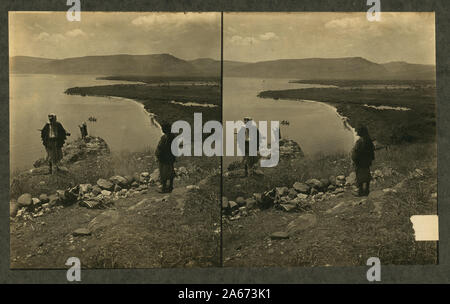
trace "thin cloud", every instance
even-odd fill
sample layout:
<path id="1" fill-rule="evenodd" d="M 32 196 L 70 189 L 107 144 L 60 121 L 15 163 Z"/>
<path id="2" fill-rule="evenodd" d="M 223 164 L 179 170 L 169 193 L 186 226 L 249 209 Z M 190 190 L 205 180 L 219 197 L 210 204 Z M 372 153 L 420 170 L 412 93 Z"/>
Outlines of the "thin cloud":
<path id="1" fill-rule="evenodd" d="M 242 46 L 247 46 L 258 43 L 259 41 L 259 40 L 253 37 L 244 37 L 237 35 L 233 35 L 229 40 L 229 42 L 235 45 Z"/>
<path id="2" fill-rule="evenodd" d="M 163 26 L 177 27 L 185 25 L 194 24 L 216 25 L 219 21 L 217 13 L 169 13 L 165 14 L 161 13 L 154 13 L 144 16 L 140 16 L 132 20 L 131 23 L 136 26 L 141 26 L 149 29 L 157 27 L 165 27 Z"/>
<path id="3" fill-rule="evenodd" d="M 267 33 L 259 35 L 259 39 L 262 40 L 266 41 L 267 40 L 277 39 L 278 37 L 275 33 L 271 32 L 267 32 Z"/>
<path id="4" fill-rule="evenodd" d="M 87 36 L 87 34 L 80 29 L 73 29 L 75 30 L 68 31 L 64 34 L 69 37 L 74 37 Z"/>

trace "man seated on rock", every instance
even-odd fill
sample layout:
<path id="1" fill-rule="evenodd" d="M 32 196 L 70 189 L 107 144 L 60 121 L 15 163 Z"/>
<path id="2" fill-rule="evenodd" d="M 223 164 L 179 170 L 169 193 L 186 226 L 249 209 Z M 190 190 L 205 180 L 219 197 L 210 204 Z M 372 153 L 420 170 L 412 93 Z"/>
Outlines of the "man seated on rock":
<path id="1" fill-rule="evenodd" d="M 172 192 L 173 188 L 173 182 L 175 175 L 174 167 L 174 163 L 176 159 L 172 152 L 171 147 L 172 142 L 176 136 L 171 132 L 171 126 L 168 122 L 163 122 L 161 126 L 163 133 L 164 133 L 161 138 L 156 149 L 156 157 L 158 161 L 159 165 L 160 177 L 160 181 L 162 185 L 161 192 L 164 193 L 168 193 Z M 169 181 L 169 185 L 167 188 L 167 181 Z"/>
<path id="2" fill-rule="evenodd" d="M 356 142 L 354 147 L 352 151 L 352 158 L 355 169 L 356 175 L 356 183 L 358 188 L 358 192 L 353 194 L 357 196 L 368 196 L 370 191 L 369 186 L 371 179 L 370 167 L 374 158 L 374 152 L 375 148 L 369 135 L 367 127 L 363 126 L 359 126 L 356 131 L 359 138 Z"/>
<path id="3" fill-rule="evenodd" d="M 47 153 L 47 160 L 49 163 L 49 174 L 55 174 L 58 169 L 59 171 L 58 165 L 63 156 L 62 149 L 66 139 L 70 134 L 64 128 L 61 123 L 57 121 L 56 116 L 54 113 L 48 115 L 49 123 L 46 124 L 41 131 L 41 137 L 42 141 Z"/>

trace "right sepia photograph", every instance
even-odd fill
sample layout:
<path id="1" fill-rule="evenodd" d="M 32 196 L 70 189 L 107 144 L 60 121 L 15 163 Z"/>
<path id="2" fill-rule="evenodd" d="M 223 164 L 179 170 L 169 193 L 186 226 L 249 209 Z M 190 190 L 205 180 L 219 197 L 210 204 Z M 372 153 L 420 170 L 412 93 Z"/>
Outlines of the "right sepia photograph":
<path id="1" fill-rule="evenodd" d="M 382 12 L 378 21 L 368 20 L 367 13 L 223 13 L 223 123 L 241 121 L 246 124 L 244 156 L 223 156 L 222 193 L 222 247 L 223 267 L 345 266 L 367 265 L 369 258 L 378 258 L 383 265 L 411 265 L 438 264 L 436 87 L 435 44 L 435 13 Z M 238 134 L 231 136 L 239 147 Z M 256 146 L 258 153 L 248 153 Z"/>

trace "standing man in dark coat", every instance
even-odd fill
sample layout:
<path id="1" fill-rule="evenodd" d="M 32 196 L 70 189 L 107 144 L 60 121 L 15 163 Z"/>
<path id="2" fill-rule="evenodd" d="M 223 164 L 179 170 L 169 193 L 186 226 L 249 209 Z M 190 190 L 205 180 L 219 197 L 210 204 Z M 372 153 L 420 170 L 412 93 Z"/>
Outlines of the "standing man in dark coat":
<path id="1" fill-rule="evenodd" d="M 370 191 L 369 186 L 371 180 L 370 167 L 374 159 L 374 146 L 368 132 L 368 130 L 365 126 L 361 126 L 356 129 L 357 134 L 360 138 L 356 142 L 354 147 L 352 151 L 352 159 L 355 167 L 356 175 L 356 181 L 358 189 L 357 196 L 368 196 Z"/>
<path id="2" fill-rule="evenodd" d="M 172 142 L 175 137 L 173 133 L 171 133 L 171 126 L 168 122 L 164 122 L 161 127 L 164 134 L 161 138 L 156 149 L 156 157 L 159 163 L 160 179 L 162 186 L 161 193 L 168 193 L 172 192 L 173 188 L 173 182 L 175 175 L 174 167 L 175 157 L 172 152 L 171 148 Z M 169 185 L 167 188 L 167 181 L 169 181 Z"/>
<path id="3" fill-rule="evenodd" d="M 47 123 L 41 131 L 41 136 L 43 144 L 46 149 L 47 155 L 47 159 L 49 163 L 50 173 L 55 174 L 58 169 L 58 164 L 63 156 L 62 152 L 62 148 L 68 135 L 69 137 L 71 133 L 67 133 L 62 124 L 57 121 L 56 116 L 54 113 L 48 115 L 49 123 Z"/>

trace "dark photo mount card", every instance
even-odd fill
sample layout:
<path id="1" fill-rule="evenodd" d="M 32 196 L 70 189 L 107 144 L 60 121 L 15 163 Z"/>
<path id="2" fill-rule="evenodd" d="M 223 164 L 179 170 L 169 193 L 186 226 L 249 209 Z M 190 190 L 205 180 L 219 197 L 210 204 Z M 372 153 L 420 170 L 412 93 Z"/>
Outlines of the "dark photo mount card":
<path id="1" fill-rule="evenodd" d="M 280 2 L 276 9 L 269 1 L 225 3 L 194 1 L 186 3 L 107 1 L 53 1 L 34 2 L 12 1 L 2 4 L 1 24 L 3 121 L 2 236 L 5 252 L 0 262 L 5 282 L 18 283 L 286 283 L 448 283 L 448 259 L 446 189 L 446 135 L 447 13 L 444 1 L 342 1 Z M 179 287 L 181 299 L 188 300 L 197 295 L 218 300 L 194 284 L 192 290 Z M 230 288 L 227 299 L 244 299 L 248 289 Z"/>

